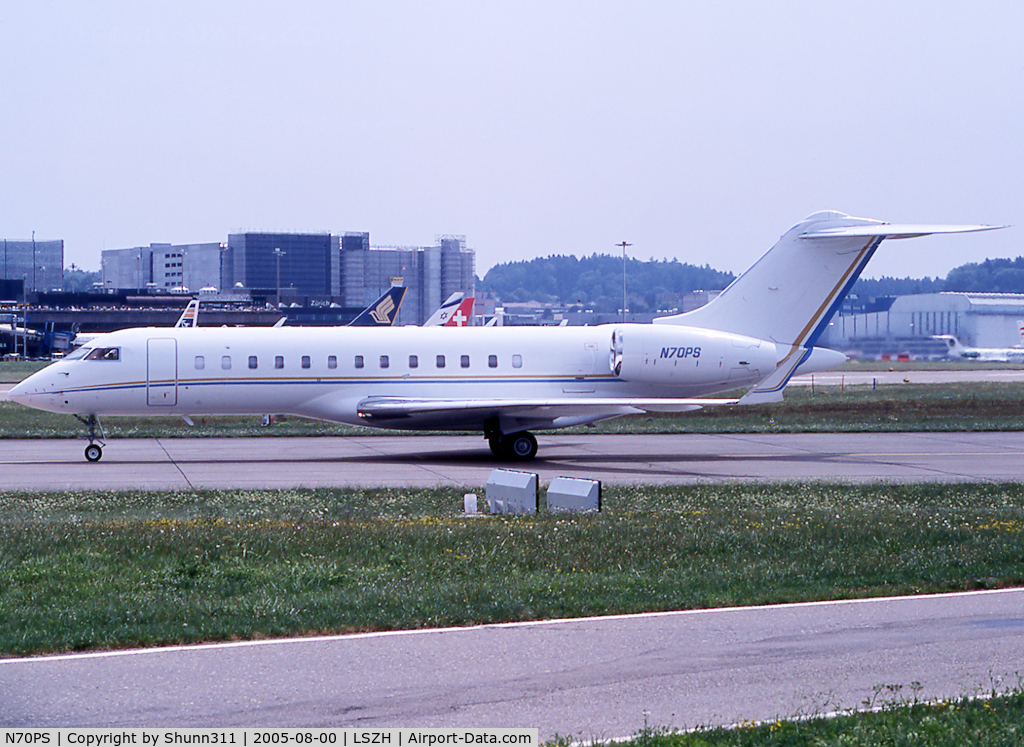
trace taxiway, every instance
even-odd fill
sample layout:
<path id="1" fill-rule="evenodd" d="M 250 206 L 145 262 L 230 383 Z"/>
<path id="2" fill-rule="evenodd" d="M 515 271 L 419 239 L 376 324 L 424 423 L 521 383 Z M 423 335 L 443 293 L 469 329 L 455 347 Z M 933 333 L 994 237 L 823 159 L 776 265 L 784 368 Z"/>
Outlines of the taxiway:
<path id="1" fill-rule="evenodd" d="M 881 692 L 881 697 L 943 698 L 986 693 L 1018 683 L 1014 676 L 1024 658 L 1024 590 L 1005 591 L 668 613 L 433 630 L 223 644 L 91 654 L 0 660 L 0 726 L 297 727 L 538 727 L 542 740 L 558 733 L 582 739 L 624 737 L 648 725 L 680 728 L 828 712 L 861 706 L 881 684 L 900 685 L 901 692 Z"/>
<path id="2" fill-rule="evenodd" d="M 1024 480 L 1024 432 L 916 433 L 665 435 L 541 435 L 539 458 L 527 463 L 496 460 L 479 436 L 380 436 L 293 438 L 120 439 L 108 441 L 103 458 L 98 464 L 84 461 L 82 440 L 0 440 L 0 490 L 167 490 L 197 488 L 278 488 L 335 486 L 482 487 L 495 467 L 537 472 L 542 483 L 559 476 L 602 480 L 608 484 L 808 480 L 935 482 Z"/>

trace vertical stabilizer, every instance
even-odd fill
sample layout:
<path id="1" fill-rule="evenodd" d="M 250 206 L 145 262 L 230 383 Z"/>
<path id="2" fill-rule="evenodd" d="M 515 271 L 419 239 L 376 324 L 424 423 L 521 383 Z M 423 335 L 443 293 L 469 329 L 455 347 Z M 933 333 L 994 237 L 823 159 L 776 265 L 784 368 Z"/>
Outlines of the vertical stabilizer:
<path id="1" fill-rule="evenodd" d="M 888 224 L 876 220 L 854 217 L 833 210 L 814 214 L 787 231 L 766 254 L 706 306 L 683 314 L 655 319 L 655 323 L 678 324 L 741 334 L 774 342 L 784 359 L 799 348 L 811 348 L 819 337 L 884 238 L 907 238 L 931 234 L 989 230 L 997 226 L 913 225 Z"/>

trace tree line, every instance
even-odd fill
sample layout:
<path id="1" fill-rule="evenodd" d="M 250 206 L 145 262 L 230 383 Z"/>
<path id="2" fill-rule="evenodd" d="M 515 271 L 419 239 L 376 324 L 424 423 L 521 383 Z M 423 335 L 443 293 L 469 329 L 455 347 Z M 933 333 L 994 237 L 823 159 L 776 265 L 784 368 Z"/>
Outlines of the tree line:
<path id="1" fill-rule="evenodd" d="M 477 284 L 477 292 L 493 292 L 503 302 L 540 302 L 582 306 L 600 312 L 614 312 L 622 307 L 622 257 L 594 253 L 590 256 L 557 255 L 494 265 Z M 626 259 L 626 306 L 634 313 L 652 313 L 682 307 L 682 296 L 695 291 L 724 289 L 735 277 L 732 273 L 718 271 L 707 265 L 699 266 L 672 260 L 648 260 Z M 1024 293 L 1024 256 L 1013 259 L 989 259 L 979 263 L 967 263 L 951 270 L 946 277 L 860 278 L 850 292 L 861 297 L 897 296 L 946 291 Z"/>

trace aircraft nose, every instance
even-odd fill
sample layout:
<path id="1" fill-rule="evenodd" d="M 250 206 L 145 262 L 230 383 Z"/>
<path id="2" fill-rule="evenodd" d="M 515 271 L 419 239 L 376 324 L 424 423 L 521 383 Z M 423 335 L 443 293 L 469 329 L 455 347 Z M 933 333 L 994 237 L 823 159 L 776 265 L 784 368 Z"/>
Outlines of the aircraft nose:
<path id="1" fill-rule="evenodd" d="M 8 399 L 23 405 L 39 409 L 44 398 L 49 399 L 53 394 L 54 387 L 50 385 L 49 377 L 40 376 L 41 372 L 30 376 L 10 389 L 7 394 Z"/>
<path id="2" fill-rule="evenodd" d="M 23 404 L 24 404 L 24 399 L 27 393 L 27 387 L 25 386 L 25 382 L 20 382 L 12 387 L 7 394 L 7 399 Z"/>

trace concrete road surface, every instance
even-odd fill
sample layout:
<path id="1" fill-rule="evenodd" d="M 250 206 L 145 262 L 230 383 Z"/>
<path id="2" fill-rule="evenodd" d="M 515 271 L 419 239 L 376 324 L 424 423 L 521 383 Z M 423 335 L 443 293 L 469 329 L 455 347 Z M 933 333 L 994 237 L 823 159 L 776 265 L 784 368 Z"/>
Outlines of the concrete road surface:
<path id="1" fill-rule="evenodd" d="M 609 484 L 653 483 L 680 484 L 726 481 L 830 480 L 915 482 L 1000 481 L 1024 479 L 1024 432 L 958 433 L 654 435 L 541 435 L 539 457 L 528 464 L 496 460 L 480 436 L 376 436 L 307 438 L 131 439 L 108 441 L 102 461 L 88 464 L 83 457 L 83 440 L 0 440 L 0 490 L 169 489 L 210 488 L 284 488 L 302 486 L 446 486 L 480 488 L 495 467 L 527 470 L 539 474 L 542 483 L 559 476 L 599 479 Z"/>
<path id="2" fill-rule="evenodd" d="M 901 696 L 912 697 L 911 684 L 919 681 L 921 699 L 989 693 L 994 685 L 1016 686 L 1024 655 L 1024 590 L 613 617 L 455 629 L 268 641 L 0 661 L 0 726 L 169 726 L 524 727 L 538 727 L 543 739 L 557 732 L 582 738 L 628 736 L 645 725 L 687 727 L 826 712 L 860 706 L 878 684 L 902 686 Z"/>

